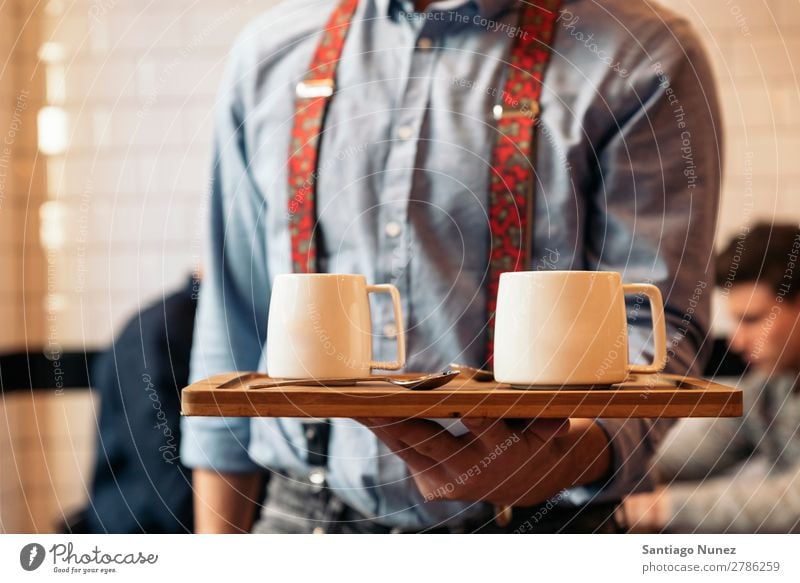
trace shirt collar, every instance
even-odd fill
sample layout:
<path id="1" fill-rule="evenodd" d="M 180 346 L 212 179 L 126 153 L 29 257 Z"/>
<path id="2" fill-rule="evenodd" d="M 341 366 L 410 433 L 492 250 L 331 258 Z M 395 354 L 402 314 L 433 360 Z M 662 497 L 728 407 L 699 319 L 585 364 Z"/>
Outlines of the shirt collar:
<path id="1" fill-rule="evenodd" d="M 489 18 L 496 16 L 503 11 L 510 7 L 514 0 L 475 0 L 482 16 Z"/>
<path id="2" fill-rule="evenodd" d="M 497 15 L 516 1 L 514 0 L 439 0 L 430 6 L 440 10 L 455 10 L 462 7 L 469 6 L 476 7 L 481 16 L 487 18 L 491 18 Z M 386 10 L 390 16 L 396 13 L 397 10 L 404 11 L 409 9 L 414 3 L 410 0 L 389 0 L 385 2 L 386 4 Z"/>

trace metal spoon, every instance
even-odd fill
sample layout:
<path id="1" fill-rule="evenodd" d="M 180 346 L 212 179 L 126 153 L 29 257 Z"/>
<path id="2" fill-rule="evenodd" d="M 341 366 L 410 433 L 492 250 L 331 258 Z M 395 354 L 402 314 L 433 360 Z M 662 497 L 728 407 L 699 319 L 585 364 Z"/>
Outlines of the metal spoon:
<path id="1" fill-rule="evenodd" d="M 481 369 L 458 363 L 452 363 L 448 366 L 450 370 L 456 371 L 468 378 L 480 382 L 490 382 L 495 380 L 492 371 Z"/>
<path id="2" fill-rule="evenodd" d="M 268 382 L 244 385 L 246 389 L 255 390 L 286 386 L 309 385 L 333 386 L 338 385 L 350 385 L 362 382 L 385 382 L 413 390 L 430 390 L 443 386 L 457 377 L 461 373 L 448 369 L 439 372 L 408 379 L 388 376 L 378 376 L 330 379 L 311 378 L 305 379 L 277 379 Z"/>

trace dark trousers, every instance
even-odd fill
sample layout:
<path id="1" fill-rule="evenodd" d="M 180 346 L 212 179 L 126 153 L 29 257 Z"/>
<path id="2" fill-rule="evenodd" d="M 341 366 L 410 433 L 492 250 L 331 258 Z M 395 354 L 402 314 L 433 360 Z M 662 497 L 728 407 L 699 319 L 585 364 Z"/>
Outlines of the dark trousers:
<path id="1" fill-rule="evenodd" d="M 275 474 L 271 478 L 261 515 L 253 527 L 253 533 L 307 534 L 312 533 L 394 533 L 413 532 L 381 524 L 376 520 L 365 516 L 345 503 L 324 486 L 317 486 L 304 481 Z M 418 532 L 426 533 L 625 533 L 625 526 L 618 521 L 618 503 L 603 503 L 577 507 L 560 504 L 546 503 L 532 507 L 515 507 L 509 524 L 500 527 L 491 515 L 462 524 L 432 527 Z"/>

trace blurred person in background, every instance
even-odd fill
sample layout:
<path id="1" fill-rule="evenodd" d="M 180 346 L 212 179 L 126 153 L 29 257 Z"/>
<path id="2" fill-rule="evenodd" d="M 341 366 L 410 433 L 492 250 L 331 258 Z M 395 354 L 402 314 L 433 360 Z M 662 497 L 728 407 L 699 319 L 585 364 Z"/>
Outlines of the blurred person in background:
<path id="1" fill-rule="evenodd" d="M 730 338 L 730 347 L 748 362 L 748 370 L 740 385 L 744 393 L 744 418 L 688 419 L 679 422 L 662 443 L 654 462 L 658 474 L 665 485 L 654 494 L 635 496 L 626 501 L 625 510 L 634 530 L 683 532 L 800 533 L 800 381 L 800 229 L 797 224 L 760 224 L 730 241 L 718 259 L 716 282 L 727 298 L 726 308 L 735 325 Z"/>
<path id="2" fill-rule="evenodd" d="M 181 464 L 179 457 L 180 437 L 180 390 L 188 384 L 190 351 L 192 342 L 199 277 L 192 277 L 183 288 L 145 308 L 127 323 L 110 348 L 98 356 L 92 368 L 91 383 L 100 399 L 99 430 L 97 441 L 95 466 L 88 507 L 68 519 L 60 530 L 73 533 L 185 533 L 193 530 L 192 487 L 191 472 Z"/>

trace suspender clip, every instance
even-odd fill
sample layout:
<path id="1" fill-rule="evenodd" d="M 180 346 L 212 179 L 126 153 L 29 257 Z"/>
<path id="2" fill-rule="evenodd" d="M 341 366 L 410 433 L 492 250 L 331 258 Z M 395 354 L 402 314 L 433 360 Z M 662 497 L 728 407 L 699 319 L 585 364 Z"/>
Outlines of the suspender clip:
<path id="1" fill-rule="evenodd" d="M 307 99 L 331 97 L 334 91 L 334 79 L 310 79 L 298 83 L 296 87 L 296 97 L 303 99 Z"/>
<path id="2" fill-rule="evenodd" d="M 540 110 L 539 103 L 534 101 L 529 104 L 523 103 L 520 108 L 504 108 L 504 106 L 500 104 L 495 105 L 492 112 L 493 116 L 496 121 L 503 119 L 526 117 L 532 119 L 539 117 Z"/>

